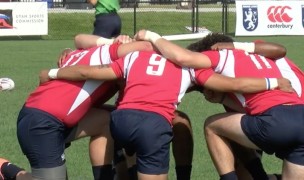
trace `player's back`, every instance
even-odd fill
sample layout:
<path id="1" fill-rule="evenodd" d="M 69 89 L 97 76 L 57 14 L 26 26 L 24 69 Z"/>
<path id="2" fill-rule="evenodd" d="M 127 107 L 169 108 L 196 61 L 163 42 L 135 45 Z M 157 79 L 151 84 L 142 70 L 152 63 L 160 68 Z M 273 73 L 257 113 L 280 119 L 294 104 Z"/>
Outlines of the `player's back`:
<path id="1" fill-rule="evenodd" d="M 287 57 L 283 57 L 275 61 L 275 62 L 279 69 L 283 77 L 289 79 L 291 82 L 292 86 L 297 93 L 299 97 L 303 100 L 304 100 L 304 74 L 302 70 L 294 63 L 289 59 Z"/>
<path id="2" fill-rule="evenodd" d="M 118 109 L 137 109 L 155 112 L 160 114 L 167 118 L 170 123 L 173 116 L 173 113 L 181 99 L 184 95 L 191 82 L 190 75 L 188 68 L 182 68 L 172 63 L 168 60 L 156 53 L 144 51 L 140 52 L 137 51 L 129 54 L 124 58 L 118 60 L 111 65 L 118 77 L 125 77 L 126 81 L 126 85 L 124 91 L 124 95 L 118 106 Z"/>
<path id="3" fill-rule="evenodd" d="M 216 68 L 215 68 L 217 72 L 227 76 L 234 77 L 246 77 L 269 78 L 281 78 L 282 74 L 275 61 L 271 60 L 259 55 L 255 54 L 250 54 L 240 50 L 224 50 L 220 52 L 220 57 Z M 234 93 L 234 97 L 244 106 L 248 113 L 253 114 L 257 114 L 262 112 L 274 106 L 281 104 L 303 104 L 303 101 L 298 97 L 296 93 L 287 93 L 280 90 L 274 90 L 270 91 L 265 91 L 257 93 L 248 94 L 244 94 Z"/>
<path id="4" fill-rule="evenodd" d="M 77 81 L 54 80 L 43 84 L 36 88 L 30 95 L 26 101 L 25 106 L 27 107 L 36 108 L 46 112 L 54 116 L 60 120 L 68 126 L 72 126 L 77 123 L 92 105 L 95 101 L 100 100 L 107 91 L 113 90 L 114 82 L 107 82 L 90 80 L 84 81 Z M 111 56 L 109 49 L 110 46 L 103 46 L 99 47 L 95 47 L 87 50 L 77 50 L 70 53 L 65 62 L 63 66 L 82 65 L 94 65 L 107 64 L 111 63 Z"/>

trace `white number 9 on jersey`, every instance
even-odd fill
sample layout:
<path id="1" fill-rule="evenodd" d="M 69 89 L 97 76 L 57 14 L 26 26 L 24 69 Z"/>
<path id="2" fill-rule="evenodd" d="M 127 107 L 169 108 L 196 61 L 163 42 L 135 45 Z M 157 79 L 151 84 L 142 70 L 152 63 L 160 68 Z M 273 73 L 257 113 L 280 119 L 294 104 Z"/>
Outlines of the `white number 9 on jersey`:
<path id="1" fill-rule="evenodd" d="M 152 54 L 152 55 L 149 60 L 149 65 L 146 70 L 146 72 L 148 75 L 152 75 L 161 76 L 163 73 L 166 63 L 166 59 L 161 56 L 157 54 Z"/>

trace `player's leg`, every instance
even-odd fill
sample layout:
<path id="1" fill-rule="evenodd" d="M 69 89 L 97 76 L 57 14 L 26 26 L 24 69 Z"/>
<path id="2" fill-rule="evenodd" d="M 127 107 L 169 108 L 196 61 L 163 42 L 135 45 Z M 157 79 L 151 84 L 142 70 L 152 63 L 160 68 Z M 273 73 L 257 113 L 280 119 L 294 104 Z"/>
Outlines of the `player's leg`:
<path id="1" fill-rule="evenodd" d="M 240 158 L 241 159 L 237 159 L 236 166 L 236 172 L 239 180 L 252 180 L 250 179 L 259 180 L 264 180 L 262 179 L 269 180 L 281 180 L 281 175 L 279 174 L 267 174 L 263 166 L 262 161 L 262 151 L 258 150 L 255 150 L 251 149 L 238 145 L 238 147 L 240 147 L 245 150 L 234 152 L 236 158 Z M 235 148 L 236 147 L 232 148 L 235 149 Z"/>
<path id="2" fill-rule="evenodd" d="M 136 158 L 136 154 L 130 155 L 130 156 L 126 154 L 123 148 L 119 148 L 120 150 L 113 151 L 115 152 L 114 158 L 115 172 L 115 176 L 116 180 L 136 180 L 138 179 L 137 174 Z"/>
<path id="3" fill-rule="evenodd" d="M 2 158 L 0 158 L 0 180 L 10 179 L 21 180 L 31 180 L 32 178 L 31 174 L 23 169 L 19 167 L 14 164 L 13 164 L 7 160 Z"/>
<path id="4" fill-rule="evenodd" d="M 130 180 L 130 178 L 128 172 L 128 167 L 125 154 L 123 148 L 118 145 L 114 143 L 114 157 L 113 161 L 114 171 L 114 179 L 117 180 Z"/>
<path id="5" fill-rule="evenodd" d="M 136 180 L 138 179 L 137 170 L 136 158 L 136 154 L 135 153 L 132 155 L 127 155 L 126 153 L 125 157 L 126 155 L 126 162 L 128 170 L 128 173 L 130 180 Z"/>
<path id="6" fill-rule="evenodd" d="M 136 152 L 137 159 L 136 159 L 138 179 L 142 180 L 151 179 L 159 180 L 163 180 L 167 179 L 167 175 L 169 168 L 169 157 L 170 145 L 172 138 L 172 129 L 166 119 L 162 116 L 158 114 L 150 112 L 135 110 L 117 110 L 111 113 L 112 118 L 110 126 L 112 135 L 115 141 L 123 146 L 126 150 L 126 154 L 129 155 L 133 153 L 131 152 Z"/>
<path id="7" fill-rule="evenodd" d="M 250 149 L 240 145 L 230 140 L 230 144 L 234 154 L 236 162 L 235 168 L 239 179 L 249 179 L 247 180 L 253 179 L 268 180 L 268 177 L 262 166 L 256 166 L 258 165 L 256 164 L 261 162 L 259 158 L 258 158 L 256 154 L 256 150 Z M 256 170 L 257 167 L 262 167 L 262 174 L 261 172 Z"/>
<path id="8" fill-rule="evenodd" d="M 237 179 L 234 166 L 235 164 L 234 158 L 230 144 L 227 138 L 228 138 L 248 147 L 258 149 L 247 137 L 243 132 L 241 126 L 241 122 L 240 124 L 241 119 L 244 114 L 232 113 L 223 113 L 221 114 L 214 115 L 208 118 L 205 122 L 205 136 L 208 148 L 210 154 L 214 164 L 222 180 L 223 179 Z"/>
<path id="9" fill-rule="evenodd" d="M 275 153 L 277 157 L 284 160 L 282 179 L 298 179 L 299 177 L 303 177 L 304 159 L 304 142 L 303 129 L 303 125 L 304 105 L 282 105 L 280 106 L 276 106 L 268 110 L 264 114 L 257 116 L 248 116 L 246 115 L 242 117 L 241 125 L 244 133 L 250 138 L 252 142 L 257 145 L 266 153 L 271 154 Z M 284 136 L 282 136 L 282 132 L 284 132 Z"/>
<path id="10" fill-rule="evenodd" d="M 235 161 L 236 161 L 235 164 L 235 170 L 238 180 L 253 180 L 252 176 L 251 175 L 248 171 L 244 166 L 240 160 L 236 158 Z"/>
<path id="11" fill-rule="evenodd" d="M 258 151 L 247 148 L 231 141 L 232 145 L 231 143 L 234 153 L 235 158 L 236 156 L 236 172 L 239 180 L 248 180 L 255 179 L 260 180 L 264 179 L 275 180 L 281 180 L 280 175 L 274 174 L 269 174 L 268 176 L 264 169 L 261 159 L 262 155 L 262 151 Z M 236 112 L 236 111 L 224 105 L 224 109 L 228 112 Z"/>
<path id="12" fill-rule="evenodd" d="M 174 118 L 172 123 L 173 127 L 173 132 L 172 147 L 173 155 L 175 160 L 176 168 L 175 166 L 177 180 L 190 180 L 191 176 L 192 165 L 193 151 L 193 139 L 191 123 L 189 117 L 183 112 L 179 111 L 175 111 L 175 118 Z"/>
<path id="13" fill-rule="evenodd" d="M 292 130 L 294 131 L 292 132 L 297 131 L 297 133 L 293 135 L 297 139 L 292 146 L 287 148 L 282 148 L 278 151 L 277 151 L 275 155 L 280 158 L 283 159 L 282 178 L 283 179 L 303 179 L 304 175 L 304 144 L 303 127 L 301 127 L 297 130 Z M 299 123 L 290 122 L 292 123 L 290 124 L 299 124 L 303 125 L 303 122 Z M 288 137 L 288 128 L 291 128 L 287 126 L 287 130 L 283 131 L 287 134 Z M 290 139 L 289 142 L 291 142 Z M 297 144 L 299 145 L 294 145 Z"/>
<path id="14" fill-rule="evenodd" d="M 18 172 L 17 176 L 16 176 L 15 180 L 32 180 L 32 176 L 31 173 L 28 172 L 23 170 L 23 171 Z"/>
<path id="15" fill-rule="evenodd" d="M 64 152 L 64 139 L 65 127 L 62 122 L 61 122 L 49 114 L 45 112 L 33 108 L 29 108 L 23 107 L 19 114 L 18 118 L 17 127 L 17 134 L 19 143 L 21 148 L 23 152 L 27 157 L 30 163 L 31 167 L 32 175 L 33 179 L 50 179 L 65 180 L 67 177 Z"/>
<path id="16" fill-rule="evenodd" d="M 303 179 L 304 175 L 304 165 L 300 165 L 296 164 L 290 162 L 285 159 L 283 162 L 283 166 L 282 179 L 290 180 L 293 179 Z"/>
<path id="17" fill-rule="evenodd" d="M 114 179 L 117 180 L 138 180 L 137 175 L 136 158 L 135 154 L 132 156 L 130 156 L 126 155 L 124 149 L 118 145 L 114 143 L 114 157 L 113 161 L 114 171 Z M 116 107 L 112 105 L 105 104 L 100 107 L 100 108 L 104 109 L 110 112 L 114 111 L 116 108 Z"/>
<path id="18" fill-rule="evenodd" d="M 135 156 L 130 157 L 126 155 L 123 148 L 122 147 L 118 147 L 118 145 L 114 143 L 114 156 L 113 163 L 114 179 L 117 180 L 137 180 L 137 175 L 136 160 L 135 162 L 136 158 Z M 107 104 L 103 104 L 103 105 L 98 108 L 100 108 L 106 110 L 110 112 L 114 111 L 116 108 L 115 106 Z"/>
<path id="19" fill-rule="evenodd" d="M 256 150 L 247 148 L 231 141 L 230 143 L 234 153 L 234 155 L 236 158 L 236 172 L 239 180 L 248 180 L 252 179 L 259 180 L 268 180 L 272 176 L 267 174 L 263 167 L 261 160 L 261 158 L 258 154 Z"/>
<path id="20" fill-rule="evenodd" d="M 74 128 L 66 139 L 66 142 L 70 142 L 70 141 L 84 137 L 90 136 L 90 141 L 89 148 L 90 158 L 92 166 L 93 175 L 95 180 L 102 179 L 112 179 L 113 177 L 112 163 L 113 157 L 113 141 L 111 136 L 109 127 L 110 115 L 108 111 L 95 108 L 91 108 L 81 120 L 77 126 L 77 128 Z"/>
<path id="21" fill-rule="evenodd" d="M 96 137 L 91 137 L 90 142 L 90 149 L 89 147 L 90 153 L 90 158 L 92 166 L 93 175 L 95 180 L 99 180 L 107 178 L 112 179 L 113 179 L 113 168 L 112 166 L 113 148 L 109 146 L 114 146 L 109 141 L 109 140 L 102 137 L 94 136 Z"/>
<path id="22" fill-rule="evenodd" d="M 132 179 L 128 171 L 128 167 L 124 151 L 122 147 L 118 147 L 118 145 L 114 143 L 114 152 L 113 163 L 112 161 L 113 167 L 114 179 L 117 180 L 128 180 Z M 116 106 L 107 104 L 102 104 L 99 108 L 103 109 L 109 112 L 111 112 L 115 110 L 116 108 Z"/>

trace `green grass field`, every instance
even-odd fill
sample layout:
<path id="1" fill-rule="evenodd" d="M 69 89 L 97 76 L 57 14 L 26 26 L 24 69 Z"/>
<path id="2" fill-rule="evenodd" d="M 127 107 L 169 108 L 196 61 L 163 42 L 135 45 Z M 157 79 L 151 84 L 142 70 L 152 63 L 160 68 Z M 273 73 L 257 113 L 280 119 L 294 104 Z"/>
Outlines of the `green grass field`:
<path id="1" fill-rule="evenodd" d="M 16 119 L 19 111 L 23 104 L 25 99 L 31 91 L 35 88 L 38 83 L 38 74 L 41 69 L 46 68 L 55 67 L 58 55 L 62 48 L 74 46 L 72 40 L 59 40 L 55 41 L 49 40 L 37 40 L 35 41 L 2 41 L 0 47 L 2 52 L 0 62 L 1 72 L 0 77 L 6 76 L 11 78 L 16 82 L 16 87 L 13 91 L 0 93 L 0 104 L 1 109 L 0 118 L 0 130 L 1 134 L 0 153 L 0 157 L 5 157 L 29 170 L 28 164 L 19 147 L 16 137 Z M 205 145 L 202 129 L 204 119 L 210 115 L 224 111 L 221 106 L 214 104 L 207 103 L 199 94 L 194 92 L 186 95 L 178 109 L 188 113 L 192 121 L 195 145 L 194 151 L 192 180 L 211 179 L 218 179 Z M 71 147 L 66 151 L 67 157 L 68 172 L 71 180 L 84 179 L 92 179 L 88 155 L 88 142 L 86 138 L 73 143 Z M 272 37 L 262 38 L 268 41 L 283 43 L 288 48 L 288 57 L 292 58 L 300 67 L 304 66 L 302 60 L 301 51 L 295 49 L 302 47 L 301 43 L 304 39 L 303 37 L 286 37 Z M 281 164 L 279 160 L 271 156 L 266 156 L 263 160 L 266 168 L 270 172 L 279 172 Z M 174 161 L 171 157 L 170 179 L 175 179 L 174 168 Z M 249 41 L 255 39 L 261 39 L 261 37 L 254 37 L 246 38 L 235 38 L 241 41 Z M 177 42 L 185 47 L 189 42 L 187 41 Z"/>
<path id="2" fill-rule="evenodd" d="M 0 130 L 1 134 L 0 149 L 0 157 L 5 157 L 28 170 L 29 166 L 27 160 L 20 150 L 16 136 L 16 119 L 19 111 L 28 95 L 38 84 L 38 74 L 41 69 L 56 67 L 57 58 L 62 49 L 66 47 L 73 47 L 73 40 L 53 40 L 56 39 L 71 39 L 76 33 L 91 33 L 93 19 L 84 19 L 89 16 L 75 13 L 66 16 L 52 15 L 49 18 L 50 25 L 49 30 L 50 35 L 42 38 L 50 40 L 45 40 L 18 40 L 2 40 L 0 44 L 1 53 L 0 62 L 0 77 L 11 77 L 15 82 L 16 86 L 14 90 L 9 92 L 0 92 Z M 202 130 L 204 120 L 209 116 L 224 111 L 220 105 L 207 103 L 200 94 L 193 92 L 185 96 L 178 109 L 184 111 L 190 116 L 193 128 L 195 145 L 194 152 L 192 178 L 194 180 L 217 180 L 218 176 L 212 163 L 207 151 Z M 88 142 L 86 138 L 73 143 L 71 147 L 66 151 L 69 179 L 74 180 L 83 180 L 92 179 L 91 170 L 88 154 Z M 164 34 L 186 33 L 182 26 L 189 25 L 189 19 L 182 15 L 175 17 L 171 17 L 171 14 L 162 14 L 162 17 L 168 17 L 166 21 L 171 21 L 169 28 L 162 25 L 169 23 L 163 22 L 157 24 L 154 23 L 155 18 L 160 18 L 159 14 L 153 18 L 153 13 L 144 13 L 139 18 L 137 27 L 151 29 Z M 267 41 L 280 43 L 286 46 L 288 51 L 288 56 L 303 69 L 304 63 L 302 59 L 304 36 L 275 36 L 271 37 L 237 37 L 236 40 L 243 41 L 251 41 L 257 39 L 263 39 Z M 201 23 L 212 31 L 221 29 L 220 25 L 222 21 L 213 19 L 220 14 L 204 13 Z M 265 168 L 271 173 L 279 173 L 281 166 L 281 161 L 271 156 L 265 156 L 263 159 Z M 129 13 L 122 16 L 123 22 L 123 32 L 129 34 L 133 34 L 132 17 Z M 175 179 L 174 166 L 174 161 L 171 157 L 169 179 Z M 69 23 L 73 17 L 80 18 L 79 22 L 85 22 L 85 24 L 77 23 Z M 229 32 L 233 33 L 232 27 L 234 27 L 233 20 L 229 19 L 230 23 Z M 188 41 L 177 42 L 185 47 L 190 41 Z M 171 23 L 177 21 L 178 18 L 178 23 Z M 146 17 L 149 19 L 140 19 Z"/>

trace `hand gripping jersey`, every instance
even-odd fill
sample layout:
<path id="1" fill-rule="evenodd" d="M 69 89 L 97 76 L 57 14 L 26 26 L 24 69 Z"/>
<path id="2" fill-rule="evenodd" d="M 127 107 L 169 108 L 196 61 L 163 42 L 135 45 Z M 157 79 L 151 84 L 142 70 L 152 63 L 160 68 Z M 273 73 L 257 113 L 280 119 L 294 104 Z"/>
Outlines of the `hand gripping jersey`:
<path id="1" fill-rule="evenodd" d="M 226 76 L 233 77 L 241 77 L 272 78 L 279 78 L 283 76 L 283 72 L 279 69 L 279 65 L 276 64 L 276 62 L 259 55 L 253 54 L 249 54 L 243 51 L 239 50 L 223 50 L 221 51 L 207 51 L 202 53 L 209 57 L 212 62 L 212 68 L 206 69 L 196 70 L 195 73 L 196 79 L 198 83 L 203 85 L 207 80 L 213 73 L 219 73 Z M 252 115 L 259 114 L 272 107 L 277 105 L 284 104 L 303 104 L 303 102 L 296 93 L 288 93 L 278 90 L 273 90 L 269 91 L 265 91 L 257 93 L 248 94 L 232 93 L 231 96 L 244 107 L 247 113 Z"/>
<path id="2" fill-rule="evenodd" d="M 142 51 L 144 52 L 133 52 L 111 64 L 111 66 L 118 77 L 126 79 L 126 83 L 122 98 L 119 102 L 118 109 L 135 109 L 153 112 L 163 115 L 168 120 L 170 124 L 174 116 L 174 112 L 179 102 L 180 102 L 191 82 L 190 74 L 188 68 L 183 68 L 174 64 L 158 54 L 151 52 Z"/>
<path id="3" fill-rule="evenodd" d="M 97 80 L 78 81 L 52 80 L 37 87 L 30 95 L 26 101 L 25 107 L 36 108 L 46 112 L 52 115 L 69 127 L 73 126 L 79 122 L 79 121 L 93 104 L 98 100 L 98 102 L 105 102 L 112 96 L 108 96 L 109 93 L 113 94 L 112 92 L 117 90 L 114 87 L 113 82 L 95 81 Z M 117 50 L 118 44 L 114 44 L 110 46 L 106 45 L 92 48 L 85 50 L 76 50 L 69 54 L 63 66 L 82 65 L 93 65 L 108 64 L 117 59 Z"/>
<path id="4" fill-rule="evenodd" d="M 304 100 L 304 78 L 304 74 L 302 70 L 298 67 L 290 60 L 286 57 L 285 57 L 277 60 L 275 60 L 275 62 L 279 69 L 283 77 L 290 80 L 293 88 L 301 99 Z"/>

